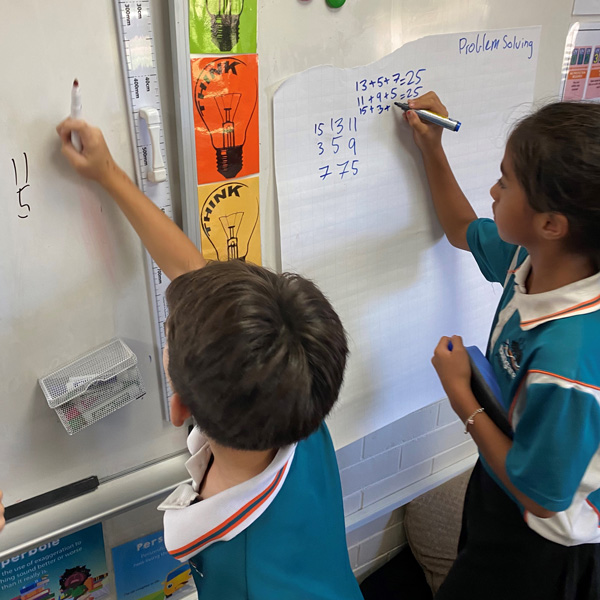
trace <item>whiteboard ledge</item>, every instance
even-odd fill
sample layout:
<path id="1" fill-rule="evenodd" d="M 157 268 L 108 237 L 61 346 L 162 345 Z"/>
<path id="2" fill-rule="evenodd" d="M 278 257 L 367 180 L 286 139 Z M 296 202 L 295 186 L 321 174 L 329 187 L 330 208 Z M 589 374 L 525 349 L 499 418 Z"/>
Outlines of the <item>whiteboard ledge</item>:
<path id="1" fill-rule="evenodd" d="M 186 476 L 185 463 L 188 457 L 187 452 L 102 484 L 93 492 L 58 505 L 9 522 L 0 536 L 0 560 L 4 560 L 33 548 L 147 503 L 164 496 L 180 484 L 191 480 Z M 472 467 L 478 458 L 475 454 L 421 480 L 346 517 L 346 533 L 350 532 L 383 515 L 387 514 Z"/>
<path id="2" fill-rule="evenodd" d="M 191 481 L 185 468 L 185 462 L 189 456 L 187 451 L 177 455 L 120 477 L 115 478 L 100 485 L 97 490 L 57 505 L 8 522 L 0 535 L 0 560 L 4 560 L 50 541 L 55 540 L 78 530 L 165 496 L 181 483 Z"/>
<path id="3" fill-rule="evenodd" d="M 346 534 L 372 521 L 377 518 L 390 513 L 394 510 L 407 504 L 414 499 L 464 472 L 475 465 L 479 454 L 475 454 L 408 486 L 346 517 Z"/>

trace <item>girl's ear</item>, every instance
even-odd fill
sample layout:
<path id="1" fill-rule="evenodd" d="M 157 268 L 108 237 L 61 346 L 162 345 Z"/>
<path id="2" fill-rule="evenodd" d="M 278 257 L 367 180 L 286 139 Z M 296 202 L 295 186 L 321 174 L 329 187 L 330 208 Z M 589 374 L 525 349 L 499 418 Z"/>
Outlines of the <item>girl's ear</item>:
<path id="1" fill-rule="evenodd" d="M 540 220 L 540 230 L 543 238 L 550 241 L 563 239 L 569 234 L 569 225 L 567 217 L 563 214 L 556 212 L 547 212 L 545 213 L 539 213 L 538 216 Z"/>
<path id="2" fill-rule="evenodd" d="M 174 426 L 179 427 L 183 425 L 187 419 L 188 419 L 192 416 L 189 408 L 183 403 L 179 394 L 175 392 L 170 398 L 169 403 L 169 409 L 171 421 Z"/>

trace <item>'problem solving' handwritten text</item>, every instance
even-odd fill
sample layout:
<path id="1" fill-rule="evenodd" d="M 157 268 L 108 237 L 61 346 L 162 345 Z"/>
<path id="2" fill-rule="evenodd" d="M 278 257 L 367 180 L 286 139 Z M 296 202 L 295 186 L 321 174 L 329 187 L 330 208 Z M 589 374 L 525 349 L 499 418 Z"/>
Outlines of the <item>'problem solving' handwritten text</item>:
<path id="1" fill-rule="evenodd" d="M 501 37 L 488 37 L 487 33 L 478 33 L 473 36 L 459 38 L 459 54 L 463 55 L 478 54 L 499 51 L 522 51 L 527 53 L 527 58 L 532 59 L 534 51 L 534 41 L 515 35 L 508 35 L 506 34 Z"/>

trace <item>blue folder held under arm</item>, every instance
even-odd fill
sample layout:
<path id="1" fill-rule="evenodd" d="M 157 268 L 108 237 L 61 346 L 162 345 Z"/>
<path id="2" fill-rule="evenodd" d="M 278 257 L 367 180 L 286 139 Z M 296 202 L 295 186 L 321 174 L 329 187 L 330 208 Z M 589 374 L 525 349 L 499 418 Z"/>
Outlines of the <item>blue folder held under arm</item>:
<path id="1" fill-rule="evenodd" d="M 471 385 L 472 391 L 479 403 L 485 410 L 486 413 L 503 433 L 512 439 L 513 437 L 513 430 L 508 419 L 508 415 L 502 403 L 501 391 L 490 363 L 476 346 L 470 346 L 465 348 L 468 353 L 472 372 L 471 377 Z"/>

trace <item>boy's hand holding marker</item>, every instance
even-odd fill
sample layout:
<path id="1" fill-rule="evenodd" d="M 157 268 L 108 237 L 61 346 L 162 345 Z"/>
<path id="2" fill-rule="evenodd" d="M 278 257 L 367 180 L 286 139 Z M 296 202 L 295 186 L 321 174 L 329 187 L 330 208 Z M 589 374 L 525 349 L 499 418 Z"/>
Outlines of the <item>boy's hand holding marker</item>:
<path id="1" fill-rule="evenodd" d="M 105 187 L 110 178 L 118 169 L 111 155 L 100 129 L 91 126 L 83 120 L 67 118 L 58 125 L 56 129 L 62 141 L 62 153 L 77 172 L 86 178 L 96 181 Z M 82 151 L 77 151 L 72 142 L 72 133 L 77 133 L 81 141 Z"/>
<path id="2" fill-rule="evenodd" d="M 118 205 L 137 233 L 154 260 L 168 278 L 172 280 L 183 273 L 203 267 L 206 263 L 201 253 L 175 223 L 170 219 L 151 201 L 137 187 L 128 176 L 115 162 L 108 148 L 101 130 L 81 120 L 67 118 L 56 127 L 62 143 L 62 153 L 77 172 L 84 177 L 99 183 Z M 72 142 L 72 132 L 78 133 L 83 151 L 78 152 Z"/>

